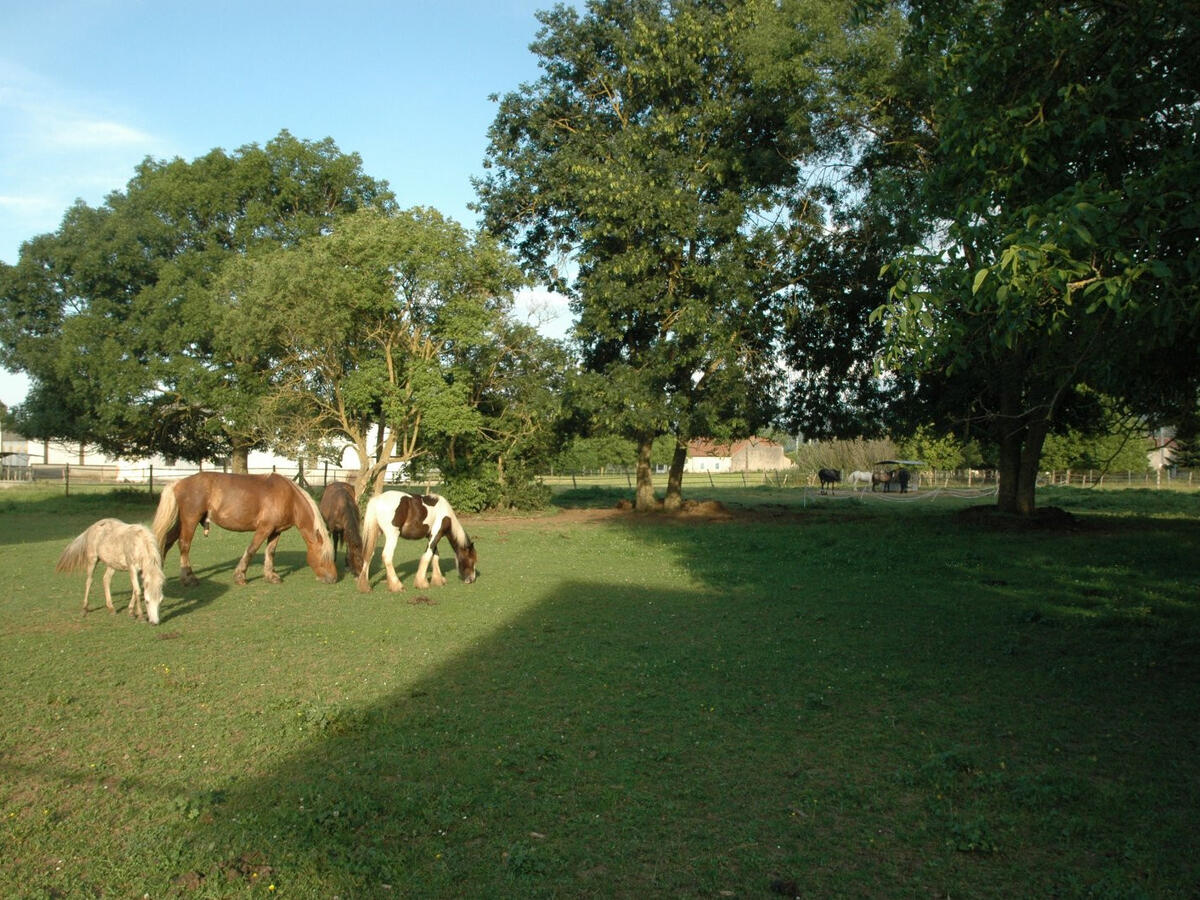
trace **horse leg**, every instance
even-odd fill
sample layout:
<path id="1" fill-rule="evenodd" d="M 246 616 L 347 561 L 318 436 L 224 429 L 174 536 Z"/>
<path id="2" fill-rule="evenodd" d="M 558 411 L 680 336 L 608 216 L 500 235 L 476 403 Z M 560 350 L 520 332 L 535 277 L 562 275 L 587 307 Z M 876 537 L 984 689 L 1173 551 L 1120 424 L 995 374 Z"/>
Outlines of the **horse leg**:
<path id="1" fill-rule="evenodd" d="M 414 579 L 414 583 L 417 588 L 424 589 L 429 588 L 430 584 L 426 576 L 427 570 L 431 561 L 435 554 L 431 548 L 427 548 L 420 558 L 417 572 Z"/>
<path id="2" fill-rule="evenodd" d="M 178 526 L 178 539 L 180 554 L 180 581 L 183 586 L 194 586 L 199 584 L 199 579 L 195 576 L 190 563 L 190 549 L 197 523 L 196 521 L 185 522 L 181 516 Z M 175 529 L 168 533 L 166 544 L 168 549 Z"/>
<path id="3" fill-rule="evenodd" d="M 440 569 L 439 560 L 439 556 L 435 549 L 431 559 L 432 567 L 432 576 L 431 581 L 436 586 L 443 586 L 447 583 Z"/>
<path id="4" fill-rule="evenodd" d="M 129 572 L 132 585 L 132 594 L 128 609 L 129 615 L 135 619 L 144 617 L 144 614 L 141 601 L 141 590 L 138 575 L 138 567 L 130 565 Z"/>
<path id="5" fill-rule="evenodd" d="M 403 584 L 396 572 L 394 565 L 394 557 L 399 535 L 398 530 L 385 529 L 385 541 L 382 553 L 385 566 L 389 591 L 398 592 L 403 590 Z M 419 579 L 416 585 L 420 586 Z"/>
<path id="6" fill-rule="evenodd" d="M 422 589 L 430 588 L 430 582 L 426 577 L 427 570 L 432 563 L 432 585 L 441 586 L 445 584 L 445 580 L 440 570 L 439 559 L 435 546 L 430 545 L 420 559 L 417 573 L 414 580 L 415 586 Z"/>
<path id="7" fill-rule="evenodd" d="M 89 611 L 88 604 L 90 588 L 96 563 L 95 558 L 89 562 L 87 573 L 87 578 L 85 584 L 85 589 L 82 608 L 82 613 L 85 617 Z"/>
<path id="8" fill-rule="evenodd" d="M 268 537 L 264 553 L 264 563 L 263 567 L 265 580 L 270 583 L 277 584 L 281 583 L 281 579 L 274 569 L 274 558 L 275 552 L 280 536 L 280 532 L 272 532 Z"/>
<path id="9" fill-rule="evenodd" d="M 240 559 L 234 571 L 234 582 L 239 585 L 246 585 L 246 572 L 250 561 L 259 547 L 269 537 L 269 531 L 259 530 L 254 532 L 250 543 Z"/>
<path id="10" fill-rule="evenodd" d="M 106 570 L 103 578 L 103 582 L 107 609 L 111 614 L 115 614 L 115 609 L 112 601 L 111 592 L 111 583 L 114 572 L 113 567 L 106 565 Z"/>

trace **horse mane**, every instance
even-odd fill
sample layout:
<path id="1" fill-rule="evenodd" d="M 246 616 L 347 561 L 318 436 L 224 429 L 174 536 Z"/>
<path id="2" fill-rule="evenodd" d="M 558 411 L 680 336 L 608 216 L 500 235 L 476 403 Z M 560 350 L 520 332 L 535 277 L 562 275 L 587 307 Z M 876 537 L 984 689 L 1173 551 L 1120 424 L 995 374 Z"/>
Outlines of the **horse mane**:
<path id="1" fill-rule="evenodd" d="M 470 545 L 471 541 L 467 533 L 459 521 L 455 512 L 448 502 L 444 497 L 440 500 L 446 505 L 447 513 L 447 517 L 450 521 L 451 529 L 448 536 L 454 549 L 464 549 Z"/>
<path id="2" fill-rule="evenodd" d="M 286 483 L 303 499 L 311 513 L 313 530 L 317 532 L 322 538 L 321 557 L 323 562 L 332 563 L 333 559 L 332 539 L 321 514 L 316 500 L 305 490 L 293 481 L 285 479 Z"/>

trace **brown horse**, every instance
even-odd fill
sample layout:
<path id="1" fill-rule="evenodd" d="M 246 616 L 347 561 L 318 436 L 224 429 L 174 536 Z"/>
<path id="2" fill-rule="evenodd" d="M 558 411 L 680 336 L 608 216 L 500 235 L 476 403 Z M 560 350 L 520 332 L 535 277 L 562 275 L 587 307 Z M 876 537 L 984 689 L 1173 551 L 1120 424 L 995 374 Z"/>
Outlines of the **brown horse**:
<path id="1" fill-rule="evenodd" d="M 320 501 L 320 510 L 332 537 L 333 553 L 336 559 L 339 540 L 344 538 L 346 551 L 346 571 L 357 573 L 362 569 L 363 553 L 363 544 L 360 523 L 360 513 L 353 485 L 346 482 L 334 481 L 326 487 Z"/>
<path id="2" fill-rule="evenodd" d="M 266 582 L 279 583 L 281 578 L 274 571 L 274 553 L 281 533 L 294 526 L 298 529 L 307 546 L 307 562 L 321 582 L 334 583 L 337 577 L 331 539 L 315 501 L 295 483 L 277 474 L 253 475 L 201 472 L 168 485 L 163 491 L 152 527 L 164 558 L 177 539 L 180 547 L 180 580 L 185 586 L 199 583 L 190 565 L 190 547 L 197 524 L 203 524 L 206 532 L 211 523 L 230 531 L 254 532 L 251 542 L 235 568 L 234 582 L 245 585 L 247 567 L 257 549 L 266 541 L 263 569 Z"/>

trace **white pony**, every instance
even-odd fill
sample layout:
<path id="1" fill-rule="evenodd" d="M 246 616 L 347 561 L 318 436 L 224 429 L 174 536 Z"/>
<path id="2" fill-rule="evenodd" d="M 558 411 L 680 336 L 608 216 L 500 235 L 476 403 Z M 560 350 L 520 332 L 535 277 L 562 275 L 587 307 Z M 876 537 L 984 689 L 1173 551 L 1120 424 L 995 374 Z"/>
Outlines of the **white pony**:
<path id="1" fill-rule="evenodd" d="M 857 470 L 850 473 L 847 479 L 847 483 L 851 485 L 858 483 L 872 484 L 872 473 L 868 471 Z"/>
<path id="2" fill-rule="evenodd" d="M 150 623 L 158 625 L 164 579 L 158 543 L 153 533 L 146 526 L 129 524 L 114 518 L 106 518 L 96 522 L 70 543 L 60 556 L 56 566 L 57 572 L 74 572 L 86 569 L 87 575 L 82 610 L 87 615 L 91 581 L 97 561 L 107 565 L 103 580 L 107 609 L 115 614 L 111 593 L 111 581 L 115 570 L 129 571 L 132 584 L 132 595 L 128 609 L 131 616 L 142 618 L 148 617 Z M 144 610 L 142 604 L 142 590 L 139 581 L 139 571 L 144 582 Z"/>
<path id="3" fill-rule="evenodd" d="M 389 589 L 394 592 L 402 590 L 403 586 L 395 570 L 393 560 L 398 538 L 428 541 L 420 560 L 414 583 L 418 589 L 428 588 L 431 582 L 426 577 L 427 568 L 432 562 L 432 584 L 444 586 L 445 580 L 440 570 L 436 544 L 445 535 L 454 551 L 459 575 L 464 582 L 471 583 L 476 579 L 476 551 L 473 543 L 459 522 L 448 501 L 437 495 L 415 496 L 399 491 L 387 491 L 371 498 L 365 511 L 363 526 L 364 534 L 363 565 L 356 582 L 360 592 L 370 592 L 369 571 L 377 539 L 381 531 L 385 538 L 382 553 Z"/>

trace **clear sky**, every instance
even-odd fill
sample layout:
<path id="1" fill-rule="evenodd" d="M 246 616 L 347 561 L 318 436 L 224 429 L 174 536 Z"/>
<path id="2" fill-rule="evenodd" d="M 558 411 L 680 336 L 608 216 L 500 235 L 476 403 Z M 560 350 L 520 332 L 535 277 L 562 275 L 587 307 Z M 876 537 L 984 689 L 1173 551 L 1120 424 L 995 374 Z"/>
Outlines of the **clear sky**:
<path id="1" fill-rule="evenodd" d="M 333 139 L 342 151 L 360 154 L 366 175 L 388 181 L 401 206 L 431 206 L 471 228 L 479 223 L 467 207 L 474 195 L 469 179 L 482 173 L 487 131 L 497 108 L 487 98 L 536 79 L 541 71 L 528 47 L 540 27 L 534 12 L 556 5 L 554 0 L 324 0 L 216 0 L 206 3 L 157 0 L 0 0 L 0 260 L 15 264 L 22 241 L 57 229 L 66 210 L 77 198 L 98 207 L 110 191 L 123 189 L 141 159 L 195 158 L 218 146 L 230 152 L 250 143 L 264 144 L 285 128 L 302 140 Z M 570 323 L 562 300 L 537 293 L 523 299 L 556 316 L 543 330 L 559 337 Z M 0 369 L 0 401 L 12 406 L 23 400 L 28 382 Z"/>

